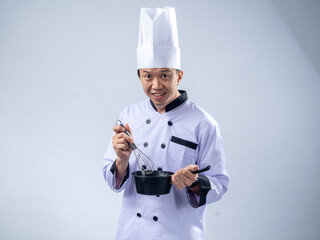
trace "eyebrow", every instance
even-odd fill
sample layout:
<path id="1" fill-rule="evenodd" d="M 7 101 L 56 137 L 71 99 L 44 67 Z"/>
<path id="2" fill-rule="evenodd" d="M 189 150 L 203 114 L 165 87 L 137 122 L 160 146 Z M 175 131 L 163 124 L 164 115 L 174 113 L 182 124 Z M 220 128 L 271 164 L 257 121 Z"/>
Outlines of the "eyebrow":
<path id="1" fill-rule="evenodd" d="M 170 73 L 170 70 L 160 70 L 161 73 L 168 72 Z M 152 73 L 152 72 L 145 70 L 143 70 L 143 73 Z"/>

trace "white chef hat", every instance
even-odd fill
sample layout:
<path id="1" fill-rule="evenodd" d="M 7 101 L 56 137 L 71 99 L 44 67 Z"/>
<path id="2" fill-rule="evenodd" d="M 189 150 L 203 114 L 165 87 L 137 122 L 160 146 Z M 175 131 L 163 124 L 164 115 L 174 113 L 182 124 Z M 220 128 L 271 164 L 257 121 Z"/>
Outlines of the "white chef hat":
<path id="1" fill-rule="evenodd" d="M 176 18 L 175 9 L 172 7 L 167 7 L 163 8 L 141 8 L 140 15 L 139 35 L 137 53 L 137 69 L 146 68 L 170 68 L 181 69 L 180 62 L 180 49 L 178 43 L 178 36 Z"/>

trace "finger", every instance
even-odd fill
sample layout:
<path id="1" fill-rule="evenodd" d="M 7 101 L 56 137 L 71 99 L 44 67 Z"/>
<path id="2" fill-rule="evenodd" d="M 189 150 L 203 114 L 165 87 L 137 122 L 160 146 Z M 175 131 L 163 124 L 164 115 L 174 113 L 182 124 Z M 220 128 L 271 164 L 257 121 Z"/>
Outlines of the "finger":
<path id="1" fill-rule="evenodd" d="M 180 190 L 185 187 L 185 185 L 183 181 L 180 177 L 180 175 L 178 175 L 177 178 L 177 180 L 179 187 Z"/>
<path id="2" fill-rule="evenodd" d="M 122 138 L 131 143 L 133 143 L 133 141 L 132 137 L 128 136 L 126 133 L 122 132 L 123 133 L 119 133 L 119 138 Z"/>
<path id="3" fill-rule="evenodd" d="M 116 125 L 113 127 L 114 132 L 117 134 L 125 131 L 125 129 L 123 127 Z"/>
<path id="4" fill-rule="evenodd" d="M 183 187 L 188 186 L 190 186 L 195 180 L 196 182 L 196 180 L 198 176 L 198 174 L 194 174 L 189 171 L 188 168 L 189 167 L 186 167 L 182 169 L 177 172 L 177 177 L 178 175 L 180 179 L 183 183 Z"/>
<path id="5" fill-rule="evenodd" d="M 182 188 L 180 186 L 180 182 L 178 181 L 177 176 L 175 173 L 173 176 L 172 174 L 172 182 L 177 189 L 181 190 Z"/>
<path id="6" fill-rule="evenodd" d="M 114 148 L 118 150 L 128 151 L 129 149 L 128 145 L 126 144 L 116 144 L 115 143 Z"/>
<path id="7" fill-rule="evenodd" d="M 128 145 L 128 144 L 127 140 L 123 137 L 118 137 L 113 140 L 114 144 L 123 144 Z"/>
<path id="8" fill-rule="evenodd" d="M 196 178 L 197 180 L 198 174 L 195 174 L 190 171 L 194 171 L 199 170 L 199 166 L 197 165 L 189 165 L 184 169 L 186 169 L 188 170 L 184 172 L 185 176 L 194 181 L 195 181 Z"/>
<path id="9" fill-rule="evenodd" d="M 182 174 L 181 174 L 179 175 L 178 176 L 178 177 L 180 181 L 180 186 L 185 187 L 189 186 L 194 182 L 193 180 L 186 177 Z"/>
<path id="10" fill-rule="evenodd" d="M 115 125 L 113 128 L 114 131 L 119 133 L 121 132 L 125 132 L 127 131 L 131 136 L 131 130 L 128 124 L 127 125 L 127 122 L 125 126 L 121 126 Z"/>
<path id="11" fill-rule="evenodd" d="M 132 141 L 132 137 L 131 139 L 130 136 L 129 137 L 126 133 L 122 132 L 120 132 L 116 134 L 115 133 L 114 138 L 115 142 L 117 139 L 124 139 L 130 142 Z"/>
<path id="12" fill-rule="evenodd" d="M 194 171 L 199 170 L 199 166 L 197 165 L 189 165 L 185 168 L 190 171 Z"/>
<path id="13" fill-rule="evenodd" d="M 184 169 L 182 169 L 178 170 L 175 174 L 176 180 L 178 187 L 179 191 L 180 190 L 185 187 L 186 187 L 185 180 L 186 182 L 186 178 L 183 174 Z"/>
<path id="14" fill-rule="evenodd" d="M 176 185 L 179 190 L 180 190 L 185 187 L 184 181 L 183 178 L 184 178 L 182 172 L 183 169 L 178 170 L 175 174 L 174 173 Z"/>
<path id="15" fill-rule="evenodd" d="M 120 143 L 125 144 L 127 143 L 127 140 L 123 137 L 118 137 L 120 138 L 116 138 L 115 141 L 116 143 Z"/>
<path id="16" fill-rule="evenodd" d="M 188 181 L 189 183 L 191 180 L 191 183 L 195 181 L 198 175 L 199 174 L 194 174 L 186 168 L 184 168 L 183 170 L 182 168 L 182 173 L 181 173 L 186 179 L 185 183 L 186 182 Z"/>
<path id="17" fill-rule="evenodd" d="M 130 147 L 127 142 L 128 141 L 123 140 L 125 141 L 123 141 L 120 139 L 119 138 L 117 142 L 115 142 L 115 146 L 117 149 L 121 149 L 127 151 L 129 148 L 130 150 Z"/>

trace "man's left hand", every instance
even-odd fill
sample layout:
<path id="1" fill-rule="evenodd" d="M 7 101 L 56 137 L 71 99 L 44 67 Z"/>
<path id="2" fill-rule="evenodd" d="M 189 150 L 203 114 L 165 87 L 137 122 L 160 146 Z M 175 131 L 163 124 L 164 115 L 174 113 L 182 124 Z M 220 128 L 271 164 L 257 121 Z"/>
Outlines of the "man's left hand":
<path id="1" fill-rule="evenodd" d="M 195 171 L 199 169 L 200 168 L 196 165 L 188 165 L 188 166 L 177 171 L 172 175 L 171 180 L 172 178 L 172 183 L 180 190 L 185 187 L 191 186 L 190 185 L 194 182 L 195 182 L 198 176 L 198 174 L 194 174 L 190 171 Z"/>

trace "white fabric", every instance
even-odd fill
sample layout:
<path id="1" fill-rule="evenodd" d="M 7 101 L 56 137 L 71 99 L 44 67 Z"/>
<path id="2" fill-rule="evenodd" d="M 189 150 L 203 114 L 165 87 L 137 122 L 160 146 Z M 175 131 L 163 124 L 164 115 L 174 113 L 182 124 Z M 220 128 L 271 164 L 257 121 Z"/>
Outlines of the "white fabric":
<path id="1" fill-rule="evenodd" d="M 137 53 L 137 69 L 146 68 L 170 68 L 181 69 L 180 58 L 180 50 L 178 42 L 178 35 L 176 19 L 175 9 L 171 7 L 166 7 L 164 8 L 142 8 L 140 12 L 140 18 L 139 33 Z"/>
<path id="2" fill-rule="evenodd" d="M 210 163 L 211 169 L 203 174 L 210 180 L 211 188 L 206 199 L 206 204 L 218 201 L 227 190 L 228 177 L 219 129 L 215 120 L 204 111 L 189 100 L 168 112 L 160 114 L 153 109 L 149 99 L 127 107 L 120 115 L 120 119 L 124 124 L 128 123 L 131 129 L 134 140 L 137 146 L 155 162 L 155 169 L 160 167 L 165 171 L 170 171 L 174 172 L 190 164 L 197 164 L 201 169 Z M 194 209 L 189 203 L 185 189 L 179 190 L 173 185 L 170 193 L 159 197 L 136 194 L 131 172 L 139 170 L 134 154 L 130 154 L 129 167 L 130 176 L 119 189 L 114 189 L 114 176 L 110 169 L 116 157 L 111 141 L 103 159 L 105 178 L 109 185 L 115 192 L 124 191 L 122 208 L 118 226 L 117 239 L 129 239 L 184 240 L 199 240 L 204 238 L 206 205 Z M 196 150 L 170 141 L 172 135 L 199 144 Z M 160 147 L 163 142 L 166 146 L 164 149 Z M 153 220 L 154 215 L 158 217 L 158 221 Z M 168 121 L 173 122 L 172 126 L 168 126 Z M 145 123 L 147 119 L 151 120 L 150 124 Z M 144 147 L 144 142 L 148 142 L 148 146 Z M 137 213 L 141 213 L 141 217 L 137 217 Z"/>

